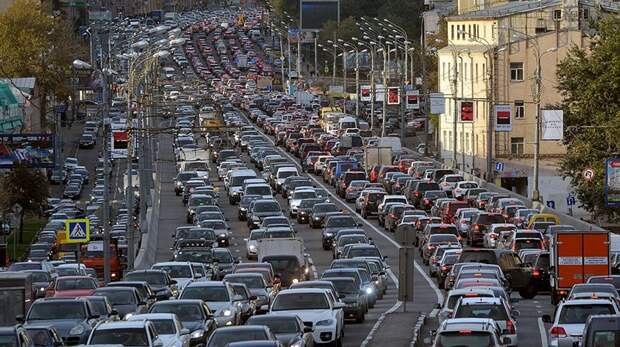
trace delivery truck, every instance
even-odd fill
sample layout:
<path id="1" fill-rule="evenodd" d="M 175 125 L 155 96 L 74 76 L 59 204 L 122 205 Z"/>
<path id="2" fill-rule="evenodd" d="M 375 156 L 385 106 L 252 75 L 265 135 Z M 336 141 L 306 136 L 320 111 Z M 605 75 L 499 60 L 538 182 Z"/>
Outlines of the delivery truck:
<path id="1" fill-rule="evenodd" d="M 0 307 L 2 307 L 2 314 L 0 314 L 0 326 L 14 326 L 19 320 L 23 320 L 31 305 L 36 298 L 35 292 L 33 290 L 31 276 L 29 273 L 19 272 L 0 272 Z"/>
<path id="2" fill-rule="evenodd" d="M 376 165 L 392 165 L 392 147 L 386 146 L 369 146 L 364 148 L 364 168 L 367 173 Z"/>
<path id="3" fill-rule="evenodd" d="M 556 305 L 564 298 L 568 295 L 573 285 L 587 282 L 588 278 L 592 276 L 606 276 L 610 275 L 610 264 L 609 260 L 610 248 L 610 237 L 608 232 L 590 231 L 558 231 L 553 237 L 550 247 L 551 254 L 550 259 L 550 265 L 551 299 L 553 304 Z"/>
<path id="4" fill-rule="evenodd" d="M 310 278 L 310 268 L 312 265 L 307 260 L 304 250 L 303 240 L 296 238 L 266 238 L 258 240 L 257 250 L 258 262 L 266 262 L 272 265 L 275 274 L 279 276 L 283 287 L 287 287 L 294 283 L 306 280 Z"/>

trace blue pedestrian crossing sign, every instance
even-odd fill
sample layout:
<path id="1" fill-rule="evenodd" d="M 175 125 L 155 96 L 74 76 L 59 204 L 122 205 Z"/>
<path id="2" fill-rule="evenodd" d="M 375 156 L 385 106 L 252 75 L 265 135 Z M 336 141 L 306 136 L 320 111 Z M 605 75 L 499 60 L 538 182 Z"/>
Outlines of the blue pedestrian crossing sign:
<path id="1" fill-rule="evenodd" d="M 65 221 L 65 229 L 66 237 L 63 243 L 85 243 L 89 242 L 90 238 L 90 221 L 87 219 L 69 219 Z"/>

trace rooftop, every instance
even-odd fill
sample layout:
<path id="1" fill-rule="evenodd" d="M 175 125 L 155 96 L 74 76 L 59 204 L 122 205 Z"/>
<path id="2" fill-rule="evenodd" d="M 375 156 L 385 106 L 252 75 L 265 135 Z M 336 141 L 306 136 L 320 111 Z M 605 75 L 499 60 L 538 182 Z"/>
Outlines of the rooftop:
<path id="1" fill-rule="evenodd" d="M 449 20 L 483 19 L 492 19 L 522 13 L 530 12 L 561 4 L 561 0 L 542 0 L 540 1 L 515 1 L 491 7 L 487 9 L 471 12 L 449 17 Z"/>

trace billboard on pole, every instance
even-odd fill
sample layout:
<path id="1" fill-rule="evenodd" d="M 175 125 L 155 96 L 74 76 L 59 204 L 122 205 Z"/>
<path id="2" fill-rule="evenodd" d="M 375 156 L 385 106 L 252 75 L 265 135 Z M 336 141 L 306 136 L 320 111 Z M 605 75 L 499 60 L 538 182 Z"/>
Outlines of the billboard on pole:
<path id="1" fill-rule="evenodd" d="M 336 22 L 340 22 L 339 0 L 300 0 L 301 4 L 300 10 L 301 20 L 301 30 L 320 30 L 326 22 L 330 20 Z"/>
<path id="2" fill-rule="evenodd" d="M 620 206 L 620 158 L 611 158 L 606 161 L 605 170 L 605 190 L 604 188 L 605 205 L 608 207 L 616 207 Z"/>
<path id="3" fill-rule="evenodd" d="M 430 113 L 433 114 L 441 114 L 445 113 L 445 99 L 443 93 L 430 93 L 429 97 L 430 101 Z"/>
<path id="4" fill-rule="evenodd" d="M 364 85 L 360 86 L 360 100 L 363 102 L 367 102 L 371 101 L 371 86 L 369 85 Z"/>
<path id="5" fill-rule="evenodd" d="M 388 95 L 387 104 L 390 105 L 396 105 L 400 104 L 400 88 L 398 87 L 388 87 Z"/>
<path id="6" fill-rule="evenodd" d="M 418 110 L 419 108 L 419 90 L 408 90 L 406 93 L 406 109 L 411 110 Z"/>
<path id="7" fill-rule="evenodd" d="M 474 120 L 474 105 L 473 101 L 461 101 L 460 104 L 460 121 L 463 122 L 470 122 Z"/>
<path id="8" fill-rule="evenodd" d="M 382 84 L 376 84 L 375 87 L 375 101 L 377 102 L 381 102 L 384 100 L 385 94 L 385 86 Z"/>
<path id="9" fill-rule="evenodd" d="M 563 140 L 563 110 L 542 110 L 542 140 Z"/>
<path id="10" fill-rule="evenodd" d="M 512 105 L 508 104 L 496 104 L 495 107 L 495 118 L 496 122 L 495 127 L 495 131 L 500 132 L 508 132 L 512 131 L 512 116 L 511 118 L 512 110 Z"/>
<path id="11" fill-rule="evenodd" d="M 55 138 L 54 134 L 0 134 L 0 168 L 11 168 L 14 164 L 19 163 L 26 164 L 34 168 L 53 168 L 55 164 L 54 143 Z"/>

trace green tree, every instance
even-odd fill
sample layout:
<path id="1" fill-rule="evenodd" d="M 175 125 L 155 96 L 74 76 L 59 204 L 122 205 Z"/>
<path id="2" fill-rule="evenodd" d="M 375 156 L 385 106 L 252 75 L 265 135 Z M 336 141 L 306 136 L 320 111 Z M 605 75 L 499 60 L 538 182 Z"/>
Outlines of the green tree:
<path id="1" fill-rule="evenodd" d="M 7 11 L 0 16 L 0 75 L 7 78 L 18 77 L 35 77 L 40 91 L 40 100 L 38 100 L 43 124 L 47 110 L 47 96 L 54 94 L 65 99 L 69 94 L 68 82 L 70 63 L 83 52 L 69 27 L 61 19 L 48 16 L 41 8 L 40 1 L 32 0 L 16 0 Z"/>
<path id="2" fill-rule="evenodd" d="M 607 208 L 604 204 L 604 193 L 605 159 L 619 155 L 620 123 L 620 55 L 620 17 L 614 16 L 598 22 L 598 37 L 593 40 L 590 52 L 573 47 L 566 58 L 558 65 L 558 87 L 563 97 L 561 107 L 564 111 L 565 131 L 564 142 L 568 151 L 561 161 L 561 171 L 564 176 L 569 178 L 576 194 L 585 209 L 591 213 L 594 218 L 605 217 L 611 222 L 620 220 L 620 208 Z M 595 170 L 595 175 L 593 181 L 586 181 L 582 176 L 582 171 L 589 167 Z"/>
<path id="3" fill-rule="evenodd" d="M 47 177 L 39 170 L 34 169 L 22 164 L 16 164 L 12 169 L 0 178 L 0 209 L 2 212 L 9 211 L 15 204 L 19 204 L 23 208 L 22 219 L 22 227 L 23 225 L 23 217 L 25 213 L 40 214 L 46 203 L 46 200 L 49 196 L 49 187 Z M 22 230 L 20 230 L 19 242 L 22 242 Z"/>

